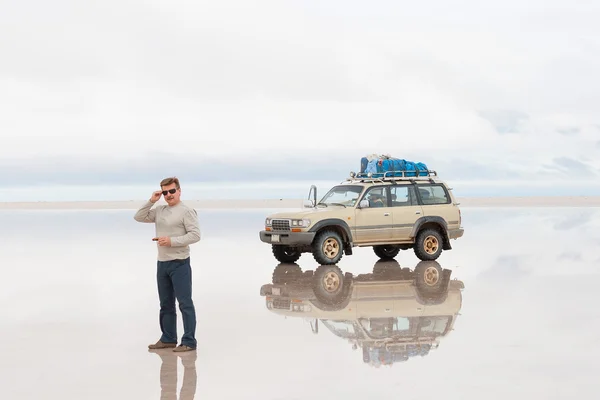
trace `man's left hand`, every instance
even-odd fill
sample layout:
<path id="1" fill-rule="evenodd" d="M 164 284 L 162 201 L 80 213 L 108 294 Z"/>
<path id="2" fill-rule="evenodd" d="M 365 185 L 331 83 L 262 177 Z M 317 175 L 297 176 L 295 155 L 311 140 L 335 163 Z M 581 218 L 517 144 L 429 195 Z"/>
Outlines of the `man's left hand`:
<path id="1" fill-rule="evenodd" d="M 170 237 L 159 237 L 158 240 L 158 244 L 161 246 L 165 246 L 170 247 L 171 245 L 171 241 Z"/>

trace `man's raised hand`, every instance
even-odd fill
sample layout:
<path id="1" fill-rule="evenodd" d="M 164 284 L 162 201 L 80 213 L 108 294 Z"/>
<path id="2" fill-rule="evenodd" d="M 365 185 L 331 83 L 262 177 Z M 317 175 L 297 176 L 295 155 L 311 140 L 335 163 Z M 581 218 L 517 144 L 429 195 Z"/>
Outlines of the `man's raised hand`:
<path id="1" fill-rule="evenodd" d="M 153 192 L 151 197 L 150 200 L 153 203 L 157 202 L 160 198 L 162 194 L 162 192 L 160 191 L 157 191 Z"/>

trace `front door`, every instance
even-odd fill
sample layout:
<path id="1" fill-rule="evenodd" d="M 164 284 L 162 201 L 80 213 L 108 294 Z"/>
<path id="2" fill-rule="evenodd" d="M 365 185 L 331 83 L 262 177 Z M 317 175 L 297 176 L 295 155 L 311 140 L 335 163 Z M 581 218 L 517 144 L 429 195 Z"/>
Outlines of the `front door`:
<path id="1" fill-rule="evenodd" d="M 423 216 L 423 211 L 417 199 L 415 190 L 413 184 L 402 184 L 389 187 L 392 207 L 391 208 L 393 215 L 393 225 L 392 236 L 393 240 L 410 240 L 410 235 L 417 220 Z"/>
<path id="2" fill-rule="evenodd" d="M 388 201 L 388 193 L 385 186 L 371 188 L 366 192 L 362 200 L 368 200 L 369 206 L 365 208 L 357 208 L 355 214 L 355 244 L 366 243 L 387 242 L 392 238 L 393 220 L 392 211 Z"/>

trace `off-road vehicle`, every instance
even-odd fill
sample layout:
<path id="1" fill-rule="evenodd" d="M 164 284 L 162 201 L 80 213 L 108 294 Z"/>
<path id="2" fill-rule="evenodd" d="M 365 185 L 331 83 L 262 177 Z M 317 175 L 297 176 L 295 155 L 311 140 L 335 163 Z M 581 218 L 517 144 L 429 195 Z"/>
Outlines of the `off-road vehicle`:
<path id="1" fill-rule="evenodd" d="M 461 237 L 464 231 L 461 225 L 461 213 L 455 198 L 447 184 L 438 178 L 434 170 L 423 171 L 423 176 L 408 176 L 404 171 L 388 172 L 379 175 L 351 173 L 349 178 L 332 188 L 317 203 L 317 188 L 312 184 L 308 198 L 303 204 L 304 209 L 294 212 L 282 212 L 269 215 L 265 221 L 265 228 L 259 232 L 260 241 L 271 245 L 275 258 L 281 262 L 296 262 L 304 252 L 311 252 L 320 265 L 339 263 L 343 254 L 351 255 L 354 247 L 371 247 L 380 259 L 392 259 L 402 250 L 412 249 L 420 260 L 436 260 L 443 250 L 451 250 L 450 240 Z"/>
<path id="2" fill-rule="evenodd" d="M 452 270 L 442 268 L 437 261 L 420 261 L 414 269 L 401 268 L 396 260 L 384 261 L 380 260 L 374 265 L 372 273 L 356 275 L 345 273 L 336 265 L 321 265 L 314 271 L 303 271 L 297 263 L 282 263 L 275 268 L 271 284 L 261 285 L 260 294 L 265 297 L 266 308 L 273 313 L 288 317 L 296 317 L 310 320 L 313 333 L 317 334 L 320 323 L 335 335 L 349 341 L 354 349 L 362 348 L 364 362 L 375 366 L 405 361 L 414 356 L 423 356 L 439 346 L 440 339 L 451 332 L 462 305 L 462 292 L 464 285 L 462 281 L 451 278 Z"/>

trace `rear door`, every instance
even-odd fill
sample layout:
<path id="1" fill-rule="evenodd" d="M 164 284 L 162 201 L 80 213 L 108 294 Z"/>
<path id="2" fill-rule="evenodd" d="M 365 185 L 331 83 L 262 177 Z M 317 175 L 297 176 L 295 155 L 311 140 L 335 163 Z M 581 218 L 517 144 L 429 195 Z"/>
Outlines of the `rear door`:
<path id="1" fill-rule="evenodd" d="M 422 212 L 424 216 L 440 216 L 447 222 L 449 231 L 460 227 L 460 220 L 458 207 L 453 204 L 452 203 L 451 197 L 446 187 L 439 183 L 420 183 L 417 185 L 422 204 Z"/>
<path id="2" fill-rule="evenodd" d="M 409 240 L 411 232 L 416 222 L 423 214 L 422 206 L 418 202 L 414 185 L 408 184 L 401 184 L 390 186 L 391 209 L 393 214 L 393 223 L 392 238 L 395 240 Z"/>

